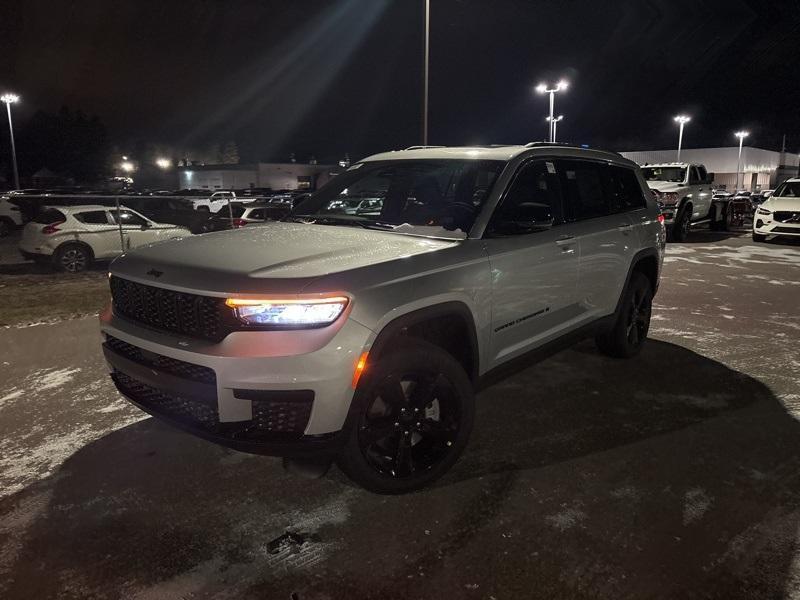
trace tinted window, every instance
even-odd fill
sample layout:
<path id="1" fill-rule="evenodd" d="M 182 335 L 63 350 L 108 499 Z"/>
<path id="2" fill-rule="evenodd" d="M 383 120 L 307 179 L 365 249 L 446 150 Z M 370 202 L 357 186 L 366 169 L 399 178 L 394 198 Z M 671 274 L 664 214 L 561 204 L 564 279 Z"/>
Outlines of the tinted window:
<path id="1" fill-rule="evenodd" d="M 90 224 L 108 224 L 108 219 L 106 211 L 91 211 L 76 214 L 75 216 L 77 220 L 83 223 Z"/>
<path id="2" fill-rule="evenodd" d="M 517 174 L 509 190 L 494 214 L 493 221 L 495 227 L 501 223 L 511 223 L 515 222 L 528 223 L 556 224 L 563 221 L 562 209 L 557 176 L 551 172 L 555 170 L 553 162 L 535 161 L 523 166 Z"/>
<path id="3" fill-rule="evenodd" d="M 51 224 L 64 222 L 66 219 L 63 213 L 55 209 L 42 209 L 33 220 L 35 223 L 44 224 Z"/>
<path id="4" fill-rule="evenodd" d="M 117 219 L 117 211 L 112 209 L 111 213 L 113 222 L 118 224 L 121 220 L 122 225 L 140 226 L 145 225 L 146 221 L 141 217 L 131 211 L 122 209 L 119 213 L 119 219 Z"/>
<path id="5" fill-rule="evenodd" d="M 264 209 L 253 209 L 247 216 L 248 218 L 255 219 L 265 219 Z"/>
<path id="6" fill-rule="evenodd" d="M 604 173 L 605 181 L 613 212 L 622 212 L 641 208 L 646 205 L 644 196 L 638 179 L 634 171 L 628 168 L 613 166 L 607 166 L 602 169 Z"/>
<path id="7" fill-rule="evenodd" d="M 324 223 L 327 217 L 333 225 L 357 221 L 367 226 L 376 226 L 406 233 L 465 238 L 505 163 L 497 161 L 459 160 L 397 160 L 381 162 L 364 163 L 333 179 L 317 192 L 299 204 L 294 213 L 307 218 L 317 218 Z"/>
<path id="8" fill-rule="evenodd" d="M 701 179 L 698 173 L 698 171 L 696 167 L 691 167 L 690 172 L 689 183 L 692 184 L 697 184 L 701 182 Z"/>
<path id="9" fill-rule="evenodd" d="M 565 201 L 570 217 L 576 220 L 581 220 L 605 216 L 614 213 L 604 189 L 604 172 L 606 165 L 589 161 L 579 161 L 563 160 L 557 162 L 557 168 L 561 181 Z"/>
<path id="10" fill-rule="evenodd" d="M 698 172 L 701 182 L 707 182 L 709 178 L 708 175 L 707 171 L 704 166 L 698 166 Z"/>

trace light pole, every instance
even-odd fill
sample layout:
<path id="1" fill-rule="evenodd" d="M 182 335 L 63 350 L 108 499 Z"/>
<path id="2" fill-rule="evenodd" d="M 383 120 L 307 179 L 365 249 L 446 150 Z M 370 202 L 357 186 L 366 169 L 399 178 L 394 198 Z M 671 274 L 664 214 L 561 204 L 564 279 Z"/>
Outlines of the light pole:
<path id="1" fill-rule="evenodd" d="M 738 192 L 740 189 L 740 176 L 742 169 L 742 157 L 743 141 L 745 137 L 749 136 L 749 132 L 745 131 L 739 131 L 734 134 L 739 140 L 739 146 L 737 168 L 736 183 L 736 187 L 735 191 Z"/>
<path id="2" fill-rule="evenodd" d="M 424 49 L 423 70 L 424 74 L 423 89 L 423 122 L 422 141 L 423 145 L 428 145 L 428 123 L 429 101 L 429 65 L 430 43 L 430 0 L 425 0 L 424 15 Z"/>
<path id="3" fill-rule="evenodd" d="M 564 115 L 559 115 L 558 117 L 554 118 L 547 116 L 546 120 L 551 123 L 552 129 L 552 141 L 555 142 L 557 141 L 557 124 L 564 119 Z"/>
<path id="4" fill-rule="evenodd" d="M 679 137 L 677 153 L 677 162 L 680 162 L 681 151 L 682 147 L 682 143 L 684 128 L 685 124 L 691 121 L 691 117 L 684 115 L 679 115 L 673 118 L 675 122 L 679 123 Z"/>
<path id="5" fill-rule="evenodd" d="M 18 190 L 20 188 L 18 171 L 14 137 L 11 113 L 11 104 L 19 101 L 19 96 L 9 93 L 7 93 L 0 96 L 0 101 L 6 103 L 8 119 L 11 144 L 14 185 L 14 189 Z"/>
<path id="6" fill-rule="evenodd" d="M 569 83 L 564 80 L 560 80 L 555 86 L 551 88 L 545 83 L 541 83 L 536 87 L 536 91 L 541 94 L 549 94 L 549 108 L 550 108 L 548 120 L 550 124 L 549 133 L 549 142 L 555 142 L 554 98 L 556 93 L 567 89 Z"/>

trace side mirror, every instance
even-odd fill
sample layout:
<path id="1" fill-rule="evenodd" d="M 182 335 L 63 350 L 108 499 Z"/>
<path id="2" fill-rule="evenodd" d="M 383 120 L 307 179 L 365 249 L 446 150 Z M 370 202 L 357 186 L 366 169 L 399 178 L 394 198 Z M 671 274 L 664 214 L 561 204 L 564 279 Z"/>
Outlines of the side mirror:
<path id="1" fill-rule="evenodd" d="M 153 225 L 148 221 L 146 221 L 142 224 L 141 229 L 143 231 L 149 229 Z"/>
<path id="2" fill-rule="evenodd" d="M 705 183 L 709 184 L 713 184 L 715 179 L 715 174 L 713 173 L 707 173 L 707 178 Z"/>

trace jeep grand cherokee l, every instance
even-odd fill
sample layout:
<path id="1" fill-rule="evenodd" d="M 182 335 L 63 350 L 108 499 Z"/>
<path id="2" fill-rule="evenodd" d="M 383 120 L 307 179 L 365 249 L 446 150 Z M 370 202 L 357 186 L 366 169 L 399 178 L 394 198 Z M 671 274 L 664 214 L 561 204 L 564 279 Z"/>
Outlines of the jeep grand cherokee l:
<path id="1" fill-rule="evenodd" d="M 378 154 L 356 164 L 297 206 L 285 222 L 200 236 L 133 251 L 115 260 L 110 271 L 113 305 L 100 316 L 104 350 L 117 389 L 143 410 L 207 439 L 243 451 L 288 457 L 295 464 L 337 464 L 354 481 L 378 493 L 402 493 L 423 487 L 447 472 L 464 449 L 473 425 L 475 384 L 503 364 L 568 334 L 591 331 L 601 352 L 617 357 L 635 356 L 648 334 L 652 299 L 658 287 L 666 236 L 659 212 L 637 165 L 616 154 L 557 145 L 482 148 L 424 148 Z M 377 200 L 362 212 L 347 211 L 348 199 L 366 196 Z"/>

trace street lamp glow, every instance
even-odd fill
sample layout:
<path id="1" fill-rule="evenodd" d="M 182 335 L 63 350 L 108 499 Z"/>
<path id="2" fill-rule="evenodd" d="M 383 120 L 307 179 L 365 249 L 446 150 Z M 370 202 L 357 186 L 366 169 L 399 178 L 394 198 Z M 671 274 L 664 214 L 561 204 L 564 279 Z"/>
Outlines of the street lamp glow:
<path id="1" fill-rule="evenodd" d="M 564 115 L 558 115 L 560 116 L 553 118 L 549 116 L 545 119 L 552 124 L 553 132 L 552 130 L 553 142 L 557 141 L 557 124 L 564 119 Z"/>
<path id="2" fill-rule="evenodd" d="M 734 136 L 738 138 L 739 140 L 738 160 L 737 164 L 736 191 L 740 191 L 740 173 L 743 177 L 742 168 L 742 156 L 743 142 L 745 137 L 749 136 L 749 132 L 745 131 L 739 131 L 734 133 Z"/>
<path id="3" fill-rule="evenodd" d="M 684 128 L 685 124 L 691 121 L 691 117 L 684 115 L 679 115 L 674 117 L 674 121 L 679 124 L 679 135 L 677 155 L 677 162 L 680 162 L 682 143 Z"/>
<path id="4" fill-rule="evenodd" d="M 550 126 L 549 131 L 549 142 L 555 142 L 555 128 L 554 105 L 554 97 L 557 92 L 564 91 L 569 85 L 567 81 L 562 79 L 553 87 L 548 87 L 548 83 L 540 83 L 535 89 L 538 94 L 549 94 L 549 98 L 550 108 L 548 121 Z"/>
<path id="5" fill-rule="evenodd" d="M 172 163 L 169 159 L 165 158 L 161 157 L 163 158 L 158 158 L 155 162 L 156 165 L 160 168 L 165 170 L 170 168 Z"/>
<path id="6" fill-rule="evenodd" d="M 128 161 L 125 161 L 120 164 L 121 171 L 122 170 L 127 173 L 130 173 L 134 171 L 134 164 Z"/>
<path id="7" fill-rule="evenodd" d="M 11 112 L 11 104 L 19 102 L 19 96 L 12 93 L 4 93 L 0 98 L 0 100 L 6 104 L 9 128 L 10 139 L 12 155 L 12 164 L 15 189 L 20 189 L 15 144 Z"/>

